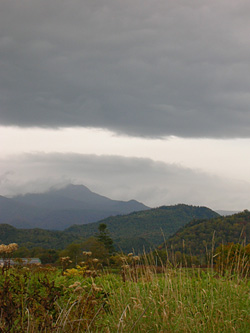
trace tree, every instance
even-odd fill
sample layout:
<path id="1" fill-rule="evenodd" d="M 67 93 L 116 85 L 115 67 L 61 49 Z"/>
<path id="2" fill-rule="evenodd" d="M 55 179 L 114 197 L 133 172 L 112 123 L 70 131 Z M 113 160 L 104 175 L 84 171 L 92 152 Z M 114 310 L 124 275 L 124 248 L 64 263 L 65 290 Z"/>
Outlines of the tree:
<path id="1" fill-rule="evenodd" d="M 30 250 L 23 246 L 23 247 L 18 248 L 18 250 L 13 254 L 13 258 L 27 258 L 31 257 L 30 252 Z"/>
<path id="2" fill-rule="evenodd" d="M 76 264 L 80 261 L 82 260 L 82 248 L 81 244 L 74 243 L 70 243 L 64 250 L 60 252 L 60 257 L 65 257 L 69 256 L 73 263 Z"/>
<path id="3" fill-rule="evenodd" d="M 92 253 L 92 257 L 95 258 L 105 261 L 107 258 L 109 254 L 108 250 L 103 243 L 98 240 L 94 237 L 91 237 L 82 243 L 82 249 L 85 251 L 89 251 Z"/>
<path id="4" fill-rule="evenodd" d="M 99 233 L 96 236 L 97 240 L 103 244 L 108 251 L 109 254 L 111 254 L 115 252 L 115 251 L 112 238 L 109 235 L 108 228 L 107 230 L 107 225 L 103 223 L 101 223 L 98 228 Z"/>
<path id="5" fill-rule="evenodd" d="M 57 250 L 51 249 L 44 249 L 44 250 L 39 257 L 41 261 L 42 264 L 52 264 L 56 263 L 56 262 L 59 258 L 59 254 Z"/>

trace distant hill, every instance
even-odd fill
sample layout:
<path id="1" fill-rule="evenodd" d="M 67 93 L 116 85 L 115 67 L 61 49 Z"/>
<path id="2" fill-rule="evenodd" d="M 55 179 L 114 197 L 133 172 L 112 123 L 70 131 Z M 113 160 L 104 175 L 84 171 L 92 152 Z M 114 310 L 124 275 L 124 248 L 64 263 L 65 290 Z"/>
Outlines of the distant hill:
<path id="1" fill-rule="evenodd" d="M 248 243 L 250 242 L 250 212 L 246 210 L 245 211 L 229 216 L 222 216 L 206 220 L 192 221 L 180 229 L 172 236 L 166 242 L 167 247 L 175 250 L 176 251 L 182 251 L 196 255 L 204 254 L 206 250 L 211 251 L 212 247 L 212 240 L 216 248 L 221 242 L 225 244 L 231 242 L 237 243 L 245 241 Z"/>
<path id="2" fill-rule="evenodd" d="M 137 242 L 136 238 L 144 239 L 147 246 L 155 246 L 178 230 L 181 227 L 193 219 L 208 218 L 218 216 L 220 215 L 206 207 L 198 207 L 181 204 L 177 205 L 169 206 L 164 206 L 157 208 L 139 212 L 132 213 L 128 215 L 110 217 L 98 222 L 87 225 L 76 225 L 64 230 L 68 232 L 82 235 L 86 237 L 96 232 L 100 222 L 107 224 L 111 237 L 116 240 L 118 245 L 122 243 L 121 248 L 125 249 L 125 238 L 130 244 L 130 248 L 132 247 L 137 248 Z M 134 241 L 130 242 L 133 237 Z"/>
<path id="3" fill-rule="evenodd" d="M 85 224 L 97 221 L 106 217 L 114 215 L 128 214 L 132 212 L 145 210 L 150 208 L 135 200 L 125 201 L 112 200 L 108 198 L 95 193 L 91 191 L 86 187 L 82 185 L 69 185 L 64 188 L 57 190 L 51 190 L 45 193 L 33 193 L 16 196 L 12 198 L 6 198 L 0 195 L 0 223 L 9 224 L 18 228 L 40 228 L 56 230 L 62 230 L 74 224 Z"/>
<path id="4" fill-rule="evenodd" d="M 7 244 L 15 242 L 21 247 L 23 246 L 28 248 L 41 247 L 47 249 L 53 248 L 56 249 L 61 249 L 73 242 L 78 240 L 74 235 L 70 234 L 64 235 L 63 231 L 55 231 L 39 229 L 38 228 L 32 229 L 18 229 L 10 225 L 6 224 L 0 224 L 0 244 Z M 78 239 L 81 240 L 81 238 Z"/>
<path id="5" fill-rule="evenodd" d="M 147 249 L 159 245 L 166 238 L 175 233 L 178 229 L 194 219 L 208 218 L 219 216 L 217 213 L 205 207 L 197 207 L 180 204 L 173 206 L 163 206 L 158 208 L 137 212 L 131 213 L 127 215 L 121 216 L 110 217 L 97 222 L 84 225 L 75 225 L 70 227 L 63 231 L 53 231 L 37 229 L 19 229 L 6 225 L 0 225 L 0 242 L 6 243 L 9 242 L 16 242 L 20 245 L 31 247 L 39 246 L 47 248 L 63 248 L 72 242 L 81 242 L 96 234 L 100 223 L 105 223 L 108 227 L 111 236 L 114 240 L 116 247 L 126 252 L 131 250 L 142 251 L 144 246 Z"/>

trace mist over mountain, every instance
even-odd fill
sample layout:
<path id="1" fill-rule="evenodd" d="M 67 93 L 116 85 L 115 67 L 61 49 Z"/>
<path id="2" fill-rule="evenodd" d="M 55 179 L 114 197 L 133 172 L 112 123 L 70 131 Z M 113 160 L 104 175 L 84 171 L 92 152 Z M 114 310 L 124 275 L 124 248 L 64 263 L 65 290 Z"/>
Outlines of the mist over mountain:
<path id="1" fill-rule="evenodd" d="M 14 226 L 18 227 L 18 226 L 26 228 L 31 228 L 33 227 L 32 222 L 34 220 L 40 215 L 44 214 L 44 209 L 30 205 L 25 203 L 19 202 L 11 198 L 7 198 L 3 196 L 0 196 L 0 223 L 8 223 Z"/>
<path id="2" fill-rule="evenodd" d="M 40 228 L 58 230 L 62 230 L 74 224 L 85 224 L 97 221 L 106 217 L 125 214 L 149 209 L 150 208 L 135 200 L 123 201 L 113 200 L 93 192 L 83 185 L 74 185 L 70 184 L 63 188 L 59 189 L 53 189 L 44 193 L 31 193 L 23 195 L 18 195 L 12 198 L 0 197 L 0 223 L 6 223 L 19 228 Z"/>

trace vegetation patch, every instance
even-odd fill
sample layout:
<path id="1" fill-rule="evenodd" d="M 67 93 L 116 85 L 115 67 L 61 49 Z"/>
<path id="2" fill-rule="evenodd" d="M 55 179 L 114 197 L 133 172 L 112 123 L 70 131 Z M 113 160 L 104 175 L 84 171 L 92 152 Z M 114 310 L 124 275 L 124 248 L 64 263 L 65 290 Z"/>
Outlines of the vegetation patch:
<path id="1" fill-rule="evenodd" d="M 58 267 L 42 265 L 8 265 L 11 253 L 5 255 L 6 264 L 0 275 L 0 332 L 139 332 L 248 332 L 250 325 L 249 268 L 250 262 L 248 254 L 249 246 L 233 244 L 223 247 L 217 247 L 213 260 L 209 262 L 206 268 L 190 265 L 191 267 L 184 266 L 184 263 L 176 266 L 169 260 L 158 262 L 154 253 L 137 256 L 132 253 L 127 255 L 115 253 L 108 254 L 106 260 L 95 258 L 90 250 L 82 253 L 83 261 L 75 266 L 70 257 L 62 257 Z M 14 249 L 13 244 L 10 248 Z M 233 263 L 230 267 L 229 262 Z"/>

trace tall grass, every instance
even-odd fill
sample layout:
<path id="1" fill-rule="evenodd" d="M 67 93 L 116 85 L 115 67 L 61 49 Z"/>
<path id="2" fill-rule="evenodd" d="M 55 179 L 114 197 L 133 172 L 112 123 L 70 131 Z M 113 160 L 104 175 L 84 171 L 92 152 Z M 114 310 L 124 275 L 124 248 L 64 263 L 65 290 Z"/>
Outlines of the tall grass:
<path id="1" fill-rule="evenodd" d="M 239 257 L 235 258 L 234 270 L 226 270 L 218 260 L 217 268 L 210 264 L 207 269 L 182 267 L 172 267 L 167 263 L 162 263 L 161 267 L 155 265 L 153 256 L 144 255 L 139 260 L 127 259 L 121 268 L 121 274 L 115 274 L 105 270 L 94 277 L 78 276 L 63 276 L 59 270 L 43 271 L 37 268 L 29 271 L 22 269 L 11 269 L 0 276 L 0 331 L 7 332 L 174 332 L 250 332 L 250 284 L 247 274 L 242 274 L 242 270 L 246 263 L 242 266 L 239 262 Z M 9 303 L 5 307 L 7 299 Z"/>
<path id="2" fill-rule="evenodd" d="M 99 281 L 109 295 L 108 301 L 109 307 L 108 311 L 104 314 L 96 324 L 99 331 L 108 332 L 237 332 L 250 332 L 250 310 L 249 283 L 247 279 L 238 276 L 220 277 L 211 269 L 203 270 L 195 268 L 190 269 L 186 268 L 170 269 L 166 267 L 162 267 L 162 273 L 157 275 L 150 265 L 144 268 L 145 272 L 141 276 L 135 284 L 132 279 L 115 286 L 103 278 Z"/>

